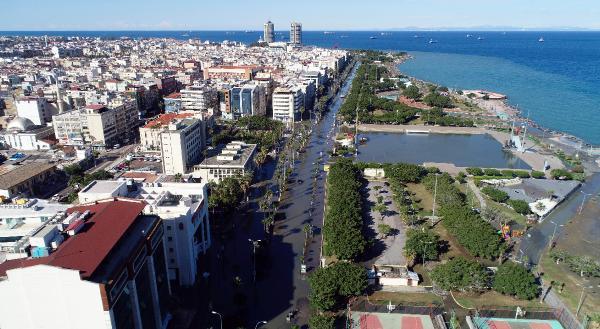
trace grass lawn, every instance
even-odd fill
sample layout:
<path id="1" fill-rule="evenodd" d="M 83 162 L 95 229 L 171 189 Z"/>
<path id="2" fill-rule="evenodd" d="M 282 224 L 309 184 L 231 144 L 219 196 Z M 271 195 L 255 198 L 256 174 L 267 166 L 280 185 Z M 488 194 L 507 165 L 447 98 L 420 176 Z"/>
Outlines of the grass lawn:
<path id="1" fill-rule="evenodd" d="M 431 215 L 433 207 L 433 197 L 430 192 L 426 189 L 424 185 L 420 184 L 410 183 L 406 185 L 409 192 L 415 195 L 415 198 L 420 200 L 418 206 L 423 209 L 418 213 L 421 215 Z"/>
<path id="2" fill-rule="evenodd" d="M 395 292 L 377 291 L 369 296 L 369 302 L 376 304 L 387 304 L 391 301 L 395 305 L 403 304 L 412 305 L 420 305 L 427 306 L 431 304 L 435 304 L 438 305 L 442 304 L 442 298 L 431 293 L 413 293 Z"/>
<path id="3" fill-rule="evenodd" d="M 546 254 L 541 260 L 544 282 L 548 284 L 553 281 L 565 284 L 562 293 L 559 287 L 554 288 L 558 295 L 572 312 L 575 313 L 581 294 L 582 289 L 580 285 L 583 281 L 586 286 L 591 286 L 590 282 L 584 282 L 580 276 L 572 272 L 562 263 L 558 265 Z M 582 320 L 585 314 L 591 315 L 595 312 L 599 312 L 600 308 L 600 294 L 598 293 L 598 287 L 590 290 L 597 292 L 586 294 L 582 307 L 579 314 L 579 319 Z"/>
<path id="4" fill-rule="evenodd" d="M 454 298 L 463 306 L 469 308 L 476 308 L 480 309 L 485 308 L 490 309 L 496 307 L 515 307 L 519 306 L 525 308 L 530 308 L 534 309 L 547 308 L 544 304 L 540 304 L 538 299 L 528 300 L 521 300 L 492 291 L 488 291 L 482 294 L 463 293 L 455 292 L 453 294 Z"/>

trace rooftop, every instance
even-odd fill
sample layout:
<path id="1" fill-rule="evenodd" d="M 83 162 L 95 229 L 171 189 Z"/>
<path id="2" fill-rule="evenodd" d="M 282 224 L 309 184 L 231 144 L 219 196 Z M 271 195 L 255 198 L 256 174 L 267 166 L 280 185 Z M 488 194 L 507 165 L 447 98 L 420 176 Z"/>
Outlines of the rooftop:
<path id="1" fill-rule="evenodd" d="M 537 179 L 529 178 L 527 179 L 522 179 L 520 183 L 502 186 L 498 188 L 509 194 L 510 198 L 522 200 L 530 203 L 540 199 L 549 197 L 551 192 L 551 196 L 559 200 L 563 200 L 575 189 L 581 184 L 577 181 L 567 181 L 543 179 Z"/>
<path id="2" fill-rule="evenodd" d="M 182 112 L 184 113 L 169 113 L 163 114 L 152 120 L 147 123 L 143 128 L 157 129 L 166 126 L 174 120 L 180 119 L 189 118 L 194 116 L 194 113 L 188 113 Z"/>
<path id="3" fill-rule="evenodd" d="M 40 162 L 33 162 L 25 164 L 14 165 L 12 169 L 5 173 L 0 175 L 0 189 L 9 189 L 26 181 L 32 177 L 36 176 L 46 171 L 55 167 L 55 164 Z"/>
<path id="4" fill-rule="evenodd" d="M 139 242 L 158 220 L 158 218 L 139 216 L 146 205 L 144 202 L 130 199 L 111 199 L 70 208 L 67 213 L 90 211 L 91 215 L 80 232 L 69 238 L 53 253 L 49 256 L 41 258 L 10 261 L 0 264 L 0 276 L 5 275 L 7 270 L 41 264 L 71 269 L 78 270 L 82 278 L 100 282 L 107 278 L 103 275 L 110 275 L 109 270 L 114 267 L 117 262 L 130 255 L 127 251 L 131 249 L 133 245 Z"/>
<path id="5" fill-rule="evenodd" d="M 195 169 L 200 169 L 224 167 L 244 167 L 257 147 L 257 144 L 249 144 L 232 142 L 226 146 L 217 149 L 209 150 L 206 158 L 199 165 L 195 166 Z M 237 150 L 233 148 L 231 149 L 227 147 L 231 145 L 240 145 L 242 146 L 235 155 L 231 154 L 227 151 L 233 150 Z M 228 156 L 233 155 L 233 157 Z"/>

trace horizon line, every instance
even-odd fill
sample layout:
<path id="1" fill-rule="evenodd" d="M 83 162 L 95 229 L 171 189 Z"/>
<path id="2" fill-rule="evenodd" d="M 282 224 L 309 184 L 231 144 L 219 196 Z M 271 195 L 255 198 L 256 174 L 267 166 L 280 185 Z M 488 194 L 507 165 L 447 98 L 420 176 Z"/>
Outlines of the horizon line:
<path id="1" fill-rule="evenodd" d="M 541 27 L 537 28 L 533 27 L 526 28 L 516 27 L 508 27 L 504 28 L 496 27 L 471 27 L 473 28 L 461 27 L 454 28 L 450 27 L 430 28 L 408 27 L 410 28 L 384 28 L 362 29 L 303 29 L 303 32 L 425 32 L 518 32 L 599 32 L 600 28 L 553 27 Z M 0 29 L 0 32 L 262 32 L 262 29 Z M 287 32 L 290 30 L 275 30 L 275 32 Z"/>

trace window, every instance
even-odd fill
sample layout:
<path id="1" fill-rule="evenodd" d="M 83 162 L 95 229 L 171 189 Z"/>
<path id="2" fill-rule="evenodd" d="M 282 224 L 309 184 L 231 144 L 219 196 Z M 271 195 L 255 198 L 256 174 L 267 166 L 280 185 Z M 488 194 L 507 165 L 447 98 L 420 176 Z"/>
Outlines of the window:
<path id="1" fill-rule="evenodd" d="M 169 252 L 171 253 L 175 251 L 174 250 L 173 248 L 169 248 Z"/>
<path id="2" fill-rule="evenodd" d="M 172 230 L 172 226 L 171 225 L 167 225 L 167 231 L 171 231 Z"/>
<path id="3" fill-rule="evenodd" d="M 172 237 L 167 237 L 167 241 L 171 242 L 172 241 Z"/>

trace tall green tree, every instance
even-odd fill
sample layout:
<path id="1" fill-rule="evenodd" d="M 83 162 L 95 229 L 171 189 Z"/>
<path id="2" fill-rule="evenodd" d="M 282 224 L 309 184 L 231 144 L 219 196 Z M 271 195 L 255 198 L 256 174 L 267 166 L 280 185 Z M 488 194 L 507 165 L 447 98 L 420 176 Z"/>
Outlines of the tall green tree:
<path id="1" fill-rule="evenodd" d="M 509 261 L 499 266 L 493 281 L 493 289 L 496 291 L 506 295 L 516 296 L 520 299 L 532 299 L 536 297 L 539 291 L 539 287 L 536 282 L 534 275 L 521 265 Z"/>
<path id="2" fill-rule="evenodd" d="M 434 260 L 438 258 L 439 254 L 439 236 L 430 230 L 410 229 L 407 232 L 407 236 L 404 248 L 405 255 L 413 259 L 430 260 Z"/>
<path id="3" fill-rule="evenodd" d="M 432 280 L 441 288 L 445 290 L 458 291 L 481 291 L 487 288 L 489 284 L 489 277 L 482 265 L 475 261 L 468 260 L 461 257 L 457 257 L 444 264 L 438 265 L 431 273 Z"/>

